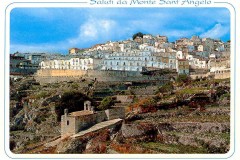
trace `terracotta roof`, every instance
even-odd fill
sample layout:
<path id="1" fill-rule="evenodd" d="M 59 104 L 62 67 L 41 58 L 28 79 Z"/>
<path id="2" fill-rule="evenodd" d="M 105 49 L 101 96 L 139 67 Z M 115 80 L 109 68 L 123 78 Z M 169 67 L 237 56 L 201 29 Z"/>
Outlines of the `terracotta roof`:
<path id="1" fill-rule="evenodd" d="M 187 59 L 178 59 L 178 61 L 187 61 Z"/>
<path id="2" fill-rule="evenodd" d="M 72 112 L 68 115 L 76 117 L 81 116 L 89 115 L 93 114 L 93 111 L 92 111 L 82 110 L 84 111 L 80 111 Z"/>

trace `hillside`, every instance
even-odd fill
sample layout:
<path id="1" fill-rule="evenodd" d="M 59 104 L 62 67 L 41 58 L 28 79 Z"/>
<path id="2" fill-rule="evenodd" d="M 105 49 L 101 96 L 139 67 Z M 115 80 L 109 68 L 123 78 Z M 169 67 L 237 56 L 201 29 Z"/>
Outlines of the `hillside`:
<path id="1" fill-rule="evenodd" d="M 10 142 L 11 150 L 15 153 L 225 153 L 229 150 L 230 142 L 230 80 L 211 80 L 203 79 L 194 81 L 186 78 L 178 79 L 173 83 L 166 84 L 162 86 L 156 83 L 133 83 L 109 82 L 109 83 L 85 80 L 46 84 L 41 85 L 31 77 L 18 80 L 11 81 L 10 92 L 11 99 L 10 104 Z M 60 125 L 59 116 L 63 111 L 58 107 L 67 94 L 72 95 L 73 99 L 79 99 L 77 95 L 82 96 L 92 101 L 96 107 L 105 96 L 128 95 L 133 97 L 133 101 L 128 103 L 115 102 L 115 105 L 121 105 L 126 107 L 126 118 L 123 124 L 110 129 L 103 129 L 76 139 L 67 138 L 62 140 L 57 140 L 60 136 Z M 81 106 L 82 100 L 79 100 L 80 108 L 74 107 L 74 103 L 68 107 L 72 111 L 81 110 Z M 53 145 L 46 147 L 46 143 L 56 141 Z"/>

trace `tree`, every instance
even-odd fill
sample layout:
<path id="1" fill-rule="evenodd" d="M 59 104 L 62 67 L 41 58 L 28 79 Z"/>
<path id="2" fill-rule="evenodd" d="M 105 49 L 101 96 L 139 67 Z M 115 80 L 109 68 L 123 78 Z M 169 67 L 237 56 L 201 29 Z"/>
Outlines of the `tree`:
<path id="1" fill-rule="evenodd" d="M 143 38 L 143 36 L 144 34 L 140 32 L 137 33 L 132 36 L 133 41 L 136 37 L 140 37 Z"/>
<path id="2" fill-rule="evenodd" d="M 184 83 L 188 83 L 192 80 L 191 79 L 188 75 L 184 74 L 182 74 L 178 76 L 176 81 L 180 83 L 182 82 Z"/>
<path id="3" fill-rule="evenodd" d="M 159 88 L 158 92 L 161 93 L 171 92 L 174 88 L 173 84 L 170 82 L 165 84 Z"/>
<path id="4" fill-rule="evenodd" d="M 62 120 L 61 119 L 61 115 L 65 114 L 64 113 L 64 109 L 68 109 L 69 112 L 72 112 L 82 110 L 84 109 L 84 101 L 89 100 L 89 97 L 88 97 L 82 93 L 77 91 L 71 91 L 69 92 L 65 92 L 60 99 L 56 104 L 56 106 L 55 113 L 56 111 L 58 121 Z"/>
<path id="5" fill-rule="evenodd" d="M 99 110 L 104 110 L 109 109 L 114 103 L 114 99 L 113 101 L 112 97 L 108 96 L 110 97 L 106 97 L 101 101 L 100 105 L 96 108 Z"/>

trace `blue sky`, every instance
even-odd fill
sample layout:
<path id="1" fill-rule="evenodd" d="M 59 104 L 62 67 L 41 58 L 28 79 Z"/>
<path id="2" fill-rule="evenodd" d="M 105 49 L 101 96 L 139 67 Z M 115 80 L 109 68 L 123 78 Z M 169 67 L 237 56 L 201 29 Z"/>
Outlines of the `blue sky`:
<path id="1" fill-rule="evenodd" d="M 99 43 L 104 43 L 107 41 L 113 41 L 130 39 L 134 33 L 140 32 L 154 35 L 158 34 L 168 36 L 170 42 L 182 37 L 190 37 L 193 35 L 198 35 L 201 37 L 219 38 L 224 41 L 230 40 L 230 14 L 227 8 L 16 8 L 11 11 L 10 20 L 10 52 L 13 53 L 17 51 L 22 52 L 37 52 L 60 53 L 67 53 L 69 48 L 73 47 L 82 48 L 87 48 Z"/>

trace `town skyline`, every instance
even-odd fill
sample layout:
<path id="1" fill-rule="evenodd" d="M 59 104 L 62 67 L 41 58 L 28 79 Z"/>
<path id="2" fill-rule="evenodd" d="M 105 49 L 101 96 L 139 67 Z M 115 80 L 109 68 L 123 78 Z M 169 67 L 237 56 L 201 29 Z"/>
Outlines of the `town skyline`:
<path id="1" fill-rule="evenodd" d="M 225 42 L 230 40 L 230 15 L 228 10 L 223 8 L 209 9 L 204 8 L 198 9 L 184 9 L 160 8 L 145 8 L 119 8 L 115 9 L 111 8 L 88 9 L 84 8 L 78 9 L 61 8 L 56 9 L 50 8 L 25 9 L 15 8 L 11 13 L 10 50 L 11 54 L 17 51 L 22 52 L 41 52 L 66 54 L 68 49 L 73 47 L 82 48 L 88 48 L 93 46 L 96 44 L 106 43 L 108 41 L 119 41 L 131 39 L 133 34 L 140 32 L 147 34 L 155 35 L 159 34 L 168 37 L 169 42 L 172 42 L 183 37 L 189 38 L 194 35 L 198 35 L 201 38 L 207 38 L 220 39 Z M 199 13 L 195 15 L 189 13 L 192 12 Z M 210 11 L 217 14 L 209 14 Z M 115 13 L 116 9 L 120 12 Z M 79 15 L 81 19 L 79 22 Z M 203 24 L 203 19 L 205 23 Z"/>

